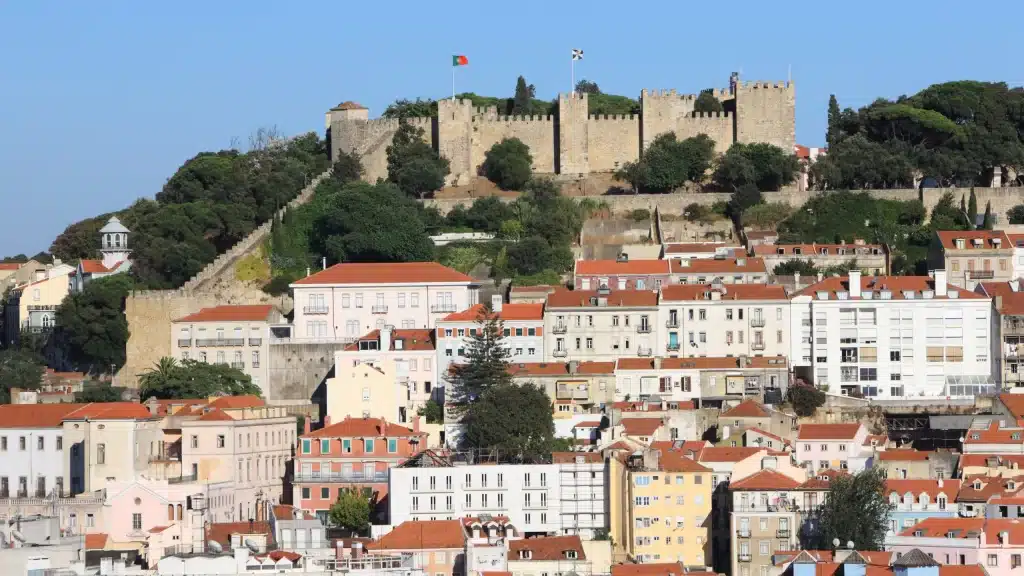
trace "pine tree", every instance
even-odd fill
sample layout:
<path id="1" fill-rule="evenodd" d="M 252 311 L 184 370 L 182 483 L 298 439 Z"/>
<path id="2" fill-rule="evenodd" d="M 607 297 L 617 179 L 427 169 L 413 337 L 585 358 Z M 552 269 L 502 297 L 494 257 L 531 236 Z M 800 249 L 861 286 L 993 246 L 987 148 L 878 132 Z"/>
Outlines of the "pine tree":
<path id="1" fill-rule="evenodd" d="M 986 230 L 992 230 L 994 227 L 994 217 L 991 205 L 991 201 L 988 201 L 986 204 L 982 228 Z"/>
<path id="2" fill-rule="evenodd" d="M 834 147 L 839 139 L 841 130 L 839 125 L 841 117 L 840 109 L 836 98 L 833 93 L 829 99 L 828 108 L 826 141 L 829 148 Z"/>
<path id="3" fill-rule="evenodd" d="M 972 230 L 976 228 L 978 209 L 976 193 L 973 187 L 970 190 L 970 195 L 968 201 L 968 206 L 967 213 L 969 222 L 968 223 L 968 229 Z"/>
<path id="4" fill-rule="evenodd" d="M 523 76 L 519 76 L 517 82 L 512 105 L 512 115 L 526 115 L 530 114 L 531 102 L 533 95 L 532 87 L 528 86 Z"/>
<path id="5" fill-rule="evenodd" d="M 447 392 L 449 409 L 457 417 L 464 415 L 469 406 L 478 400 L 488 390 L 504 384 L 512 384 L 512 377 L 508 370 L 509 366 L 510 351 L 505 343 L 504 326 L 499 316 L 485 304 L 481 309 L 476 321 L 476 328 L 471 330 L 465 356 L 466 362 L 451 367 L 448 379 L 449 387 Z"/>
<path id="6" fill-rule="evenodd" d="M 829 547 L 836 537 L 842 542 L 854 541 L 858 550 L 882 550 L 888 526 L 889 515 L 893 507 L 884 496 L 885 482 L 878 468 L 870 468 L 855 475 L 837 475 L 833 477 L 828 494 L 820 512 L 821 517 L 817 534 L 810 535 L 813 541 L 803 543 L 808 547 L 812 546 Z"/>
<path id="7" fill-rule="evenodd" d="M 968 220 L 968 215 L 965 195 L 962 195 L 960 205 L 960 214 L 958 214 L 956 220 L 962 222 L 965 227 L 970 228 L 970 223 L 966 220 Z"/>

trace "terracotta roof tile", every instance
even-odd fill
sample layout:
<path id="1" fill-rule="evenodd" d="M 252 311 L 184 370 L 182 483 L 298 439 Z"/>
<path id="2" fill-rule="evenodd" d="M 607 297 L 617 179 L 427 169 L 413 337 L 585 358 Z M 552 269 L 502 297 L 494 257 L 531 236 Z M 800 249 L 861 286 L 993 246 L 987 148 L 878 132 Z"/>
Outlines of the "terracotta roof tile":
<path id="1" fill-rule="evenodd" d="M 839 423 L 837 424 L 804 424 L 800 425 L 798 433 L 797 440 L 850 440 L 854 438 L 862 426 L 860 423 Z"/>
<path id="2" fill-rule="evenodd" d="M 88 550 L 99 550 L 104 549 L 109 538 L 109 535 L 105 533 L 94 533 L 85 535 L 85 548 Z"/>
<path id="3" fill-rule="evenodd" d="M 222 410 L 218 409 L 214 409 L 205 413 L 196 420 L 201 421 L 232 421 L 235 419 Z"/>
<path id="4" fill-rule="evenodd" d="M 596 419 L 594 420 L 586 420 L 578 422 L 572 428 L 591 428 L 598 427 L 602 424 L 600 419 Z"/>
<path id="5" fill-rule="evenodd" d="M 738 462 L 766 450 L 764 448 L 748 447 L 719 447 L 711 446 L 703 449 L 700 453 L 698 459 L 701 462 Z"/>
<path id="6" fill-rule="evenodd" d="M 405 263 L 346 263 L 338 264 L 292 283 L 296 285 L 366 284 L 372 285 L 385 284 L 421 284 L 425 283 L 468 284 L 475 282 L 471 277 L 435 262 L 409 262 Z"/>
<path id="7" fill-rule="evenodd" d="M 296 511 L 298 511 L 303 519 L 310 520 L 316 519 L 317 518 L 308 512 L 301 510 L 290 505 L 274 505 L 272 510 L 276 519 L 281 520 L 292 520 Z"/>
<path id="8" fill-rule="evenodd" d="M 431 351 L 436 349 L 435 339 L 437 331 L 430 329 L 393 329 L 391 335 L 391 351 L 401 350 L 408 351 Z M 361 337 L 356 341 L 345 346 L 344 351 L 359 351 L 359 341 L 365 341 L 380 342 L 380 330 L 376 329 Z M 401 339 L 403 348 L 397 348 L 397 343 Z"/>
<path id="9" fill-rule="evenodd" d="M 564 290 L 549 294 L 547 298 L 547 308 L 566 308 L 597 307 L 597 298 L 607 298 L 607 307 L 656 307 L 658 303 L 658 293 L 648 290 L 612 290 L 605 294 L 601 294 L 596 290 L 576 290 L 572 291 Z"/>
<path id="10" fill-rule="evenodd" d="M 411 429 L 376 418 L 360 418 L 348 417 L 342 421 L 301 436 L 302 438 L 335 437 L 339 438 L 362 437 L 413 437 L 425 435 L 424 433 L 415 433 Z M 386 423 L 386 430 L 382 429 Z"/>
<path id="11" fill-rule="evenodd" d="M 667 275 L 669 271 L 668 261 L 652 259 L 640 259 L 627 261 L 609 260 L 576 260 L 575 271 L 575 276 L 611 276 L 640 275 L 644 276 L 655 275 Z"/>
<path id="12" fill-rule="evenodd" d="M 784 444 L 789 444 L 789 441 L 779 436 L 758 428 L 756 427 L 751 427 L 744 432 L 748 433 L 752 432 L 778 441 Z"/>
<path id="13" fill-rule="evenodd" d="M 227 409 L 252 408 L 266 406 L 266 404 L 262 398 L 252 395 L 240 395 L 238 396 L 225 396 L 217 398 L 208 404 L 212 408 Z"/>
<path id="14" fill-rule="evenodd" d="M 253 523 L 251 529 L 249 521 L 241 522 L 212 523 L 206 525 L 207 540 L 212 540 L 217 542 L 227 549 L 230 549 L 231 536 L 234 534 L 264 534 L 268 535 L 268 540 L 272 539 L 273 532 L 269 523 L 260 521 Z"/>
<path id="15" fill-rule="evenodd" d="M 718 293 L 722 301 L 759 300 L 788 300 L 784 286 L 776 284 L 767 285 L 757 284 L 722 284 L 720 289 L 714 288 L 709 284 L 672 284 L 663 286 L 661 290 L 661 298 L 663 302 L 708 301 L 712 301 L 712 293 Z"/>
<path id="16" fill-rule="evenodd" d="M 983 282 L 978 285 L 983 291 L 983 293 L 993 298 L 1000 297 L 1000 305 L 999 310 L 1000 314 L 1017 316 L 1024 315 L 1024 291 L 1014 291 L 1008 282 Z"/>
<path id="17" fill-rule="evenodd" d="M 763 469 L 756 473 L 734 482 L 730 482 L 729 486 L 730 490 L 792 490 L 800 486 L 800 482 L 775 470 Z"/>
<path id="18" fill-rule="evenodd" d="M 663 425 L 663 421 L 659 418 L 625 418 L 620 421 L 624 430 L 624 434 L 631 436 L 651 436 Z"/>
<path id="19" fill-rule="evenodd" d="M 660 451 L 659 464 L 660 470 L 666 472 L 709 472 L 712 470 L 697 462 L 682 451 L 678 450 L 671 450 L 665 451 Z"/>
<path id="20" fill-rule="evenodd" d="M 896 493 L 901 499 L 907 492 L 911 493 L 916 504 L 921 494 L 927 494 L 931 501 L 935 501 L 939 494 L 944 494 L 951 500 L 955 499 L 960 490 L 961 480 L 913 479 L 886 479 L 884 493 L 887 498 L 892 493 Z M 943 486 L 938 486 L 941 481 Z"/>
<path id="21" fill-rule="evenodd" d="M 156 526 L 152 528 L 147 531 L 152 534 L 161 533 L 169 528 L 169 526 Z"/>
<path id="22" fill-rule="evenodd" d="M 497 317 L 503 321 L 543 321 L 543 304 L 537 303 L 511 303 L 502 305 L 502 309 L 497 313 Z M 482 304 L 477 304 L 465 310 L 448 315 L 438 322 L 475 322 L 486 307 Z"/>
<path id="23" fill-rule="evenodd" d="M 964 239 L 964 246 L 963 250 L 982 249 L 990 250 L 996 248 L 992 240 L 997 239 L 1001 242 L 999 248 L 1012 250 L 1012 245 L 1008 236 L 1004 231 L 994 230 L 985 230 L 963 231 L 939 230 L 936 234 L 942 246 L 946 250 L 957 250 L 955 243 L 955 239 Z M 973 241 L 977 239 L 982 241 L 981 245 L 976 248 Z"/>
<path id="24" fill-rule="evenodd" d="M 888 450 L 878 453 L 878 457 L 880 461 L 927 461 L 935 452 L 921 451 L 910 449 L 896 449 L 894 450 Z"/>
<path id="25" fill-rule="evenodd" d="M 677 562 L 673 563 L 646 563 L 634 564 L 630 563 L 616 564 L 611 566 L 611 576 L 683 576 L 686 572 L 681 563 Z"/>
<path id="26" fill-rule="evenodd" d="M 921 292 L 927 290 L 934 290 L 934 280 L 927 276 L 861 276 L 861 288 L 862 294 L 871 292 L 874 299 L 879 299 L 878 293 L 883 290 L 890 290 L 893 300 L 905 300 L 904 292 L 909 291 L 915 294 L 914 299 L 922 299 Z M 849 285 L 848 277 L 828 277 L 805 288 L 795 294 L 797 296 L 809 296 L 819 300 L 818 292 L 827 292 L 829 300 L 837 300 L 836 291 L 848 291 Z M 948 290 L 956 293 L 959 299 L 983 299 L 987 297 L 949 285 Z M 933 297 L 937 299 L 949 299 L 945 297 Z"/>
<path id="27" fill-rule="evenodd" d="M 983 529 L 986 521 L 984 518 L 927 518 L 910 527 L 903 530 L 899 535 L 904 536 L 914 536 L 916 531 L 920 531 L 922 536 L 949 538 L 951 531 L 956 538 L 967 538 L 969 531 L 980 533 Z"/>
<path id="28" fill-rule="evenodd" d="M 0 265 L 0 270 L 7 271 L 17 271 L 24 263 L 10 262 L 2 262 Z"/>
<path id="29" fill-rule="evenodd" d="M 703 273 L 708 274 L 743 273 L 768 273 L 763 258 L 756 258 L 740 257 L 742 258 L 718 259 L 695 259 L 685 262 L 675 259 L 671 260 L 671 270 L 673 274 Z"/>
<path id="30" fill-rule="evenodd" d="M 230 306 L 220 306 L 200 309 L 200 311 L 174 320 L 174 322 L 233 322 L 256 321 L 266 321 L 274 309 L 273 305 L 232 305 Z"/>
<path id="31" fill-rule="evenodd" d="M 569 536 L 554 536 L 518 539 L 509 542 L 508 561 L 515 561 L 529 560 L 534 561 L 554 561 L 570 559 L 581 560 L 586 560 L 585 554 L 580 537 L 576 535 Z M 575 552 L 575 559 L 566 554 L 570 551 Z M 525 558 L 525 553 L 529 553 L 529 558 Z"/>
<path id="32" fill-rule="evenodd" d="M 992 421 L 987 429 L 975 428 L 969 429 L 964 440 L 964 445 L 973 444 L 991 444 L 1024 445 L 1024 429 L 1016 426 L 1009 427 L 1005 426 L 998 420 Z"/>
<path id="33" fill-rule="evenodd" d="M 998 398 L 1012 415 L 1018 420 L 1024 417 L 1024 394 L 1000 394 Z"/>
<path id="34" fill-rule="evenodd" d="M 101 260 L 88 259 L 80 260 L 80 266 L 83 272 L 87 274 L 104 273 L 111 271 L 105 266 L 104 266 Z"/>
<path id="35" fill-rule="evenodd" d="M 253 557 L 258 559 L 269 558 L 274 562 L 278 562 L 282 559 L 285 559 L 293 563 L 302 558 L 300 554 L 294 552 L 282 550 L 275 550 L 268 553 L 256 555 Z"/>
<path id="36" fill-rule="evenodd" d="M 0 406 L 0 428 L 54 428 L 59 427 L 66 416 L 86 405 L 84 404 L 5 404 Z"/>
<path id="37" fill-rule="evenodd" d="M 956 502 L 984 502 L 993 497 L 1014 497 L 1020 495 L 1024 488 L 1024 475 L 1009 477 L 974 475 L 961 479 L 960 488 L 956 498 Z"/>
<path id="38" fill-rule="evenodd" d="M 962 454 L 959 458 L 959 468 L 962 470 L 968 467 L 990 467 L 988 459 L 996 459 L 995 467 L 1003 467 L 1012 468 L 1015 463 L 1018 468 L 1024 468 L 1024 455 L 996 454 L 983 454 L 974 453 L 970 454 Z"/>
<path id="39" fill-rule="evenodd" d="M 814 476 L 809 478 L 798 487 L 799 490 L 828 490 L 832 481 L 841 476 L 849 476 L 847 472 L 840 470 L 832 470 L 828 469 L 818 471 Z"/>
<path id="40" fill-rule="evenodd" d="M 720 418 L 761 418 L 770 417 L 770 413 L 756 400 L 749 399 L 744 401 L 732 408 L 720 414 Z"/>
<path id="41" fill-rule="evenodd" d="M 465 545 L 465 534 L 461 520 L 434 520 L 432 521 L 406 521 L 399 525 L 375 542 L 368 544 L 367 548 L 371 550 L 425 550 L 448 549 L 462 549 Z"/>
<path id="42" fill-rule="evenodd" d="M 614 375 L 615 362 L 592 362 L 588 361 L 579 363 L 574 374 L 569 374 L 569 363 L 542 362 L 512 363 L 509 367 L 509 372 L 518 377 L 535 376 L 578 376 L 601 375 Z"/>
<path id="43" fill-rule="evenodd" d="M 868 434 L 865 438 L 863 446 L 869 446 L 885 447 L 888 441 L 888 438 L 886 434 Z"/>

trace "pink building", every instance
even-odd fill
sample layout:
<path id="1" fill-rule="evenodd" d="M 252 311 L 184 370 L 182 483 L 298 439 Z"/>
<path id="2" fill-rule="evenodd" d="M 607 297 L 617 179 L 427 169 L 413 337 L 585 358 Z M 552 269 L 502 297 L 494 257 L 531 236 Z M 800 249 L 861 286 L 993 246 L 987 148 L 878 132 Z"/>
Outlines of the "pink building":
<path id="1" fill-rule="evenodd" d="M 414 419 L 412 429 L 389 423 L 385 419 L 367 418 L 347 418 L 342 421 L 313 432 L 308 432 L 300 437 L 299 450 L 295 458 L 294 496 L 293 501 L 296 507 L 316 514 L 325 520 L 330 507 L 338 498 L 340 493 L 349 488 L 370 489 L 372 500 L 380 511 L 387 511 L 388 470 L 415 454 L 426 445 L 427 434 L 419 431 L 419 418 Z"/>
<path id="2" fill-rule="evenodd" d="M 869 446 L 865 446 L 868 435 L 867 429 L 860 423 L 843 423 L 839 424 L 804 424 L 800 426 L 796 441 L 796 462 L 810 471 L 821 469 L 849 470 L 855 473 L 862 470 L 867 466 L 867 461 L 873 454 L 873 449 Z"/>
<path id="3" fill-rule="evenodd" d="M 1024 525 L 1017 520 L 1003 519 L 960 518 L 930 518 L 902 531 L 898 535 L 887 538 L 885 546 L 897 554 L 905 554 L 916 547 L 942 565 L 966 565 L 979 564 L 984 567 L 989 576 L 1010 576 L 1021 568 L 1024 551 Z"/>
<path id="4" fill-rule="evenodd" d="M 657 290 L 664 284 L 669 284 L 670 269 L 668 260 L 630 260 L 624 256 L 616 260 L 580 260 L 576 262 L 574 272 L 574 285 L 577 290 L 596 290 L 605 285 L 612 290 Z"/>

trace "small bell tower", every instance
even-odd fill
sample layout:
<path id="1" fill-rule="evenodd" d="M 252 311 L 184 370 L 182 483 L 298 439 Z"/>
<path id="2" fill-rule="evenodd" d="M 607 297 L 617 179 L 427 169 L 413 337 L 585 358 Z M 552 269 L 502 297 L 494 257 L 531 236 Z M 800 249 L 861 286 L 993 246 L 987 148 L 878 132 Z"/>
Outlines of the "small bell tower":
<path id="1" fill-rule="evenodd" d="M 128 246 L 128 238 L 130 230 L 124 226 L 116 216 L 110 218 L 105 226 L 100 230 L 101 238 L 101 247 L 100 251 L 103 265 L 109 269 L 122 262 L 128 259 L 131 252 Z"/>

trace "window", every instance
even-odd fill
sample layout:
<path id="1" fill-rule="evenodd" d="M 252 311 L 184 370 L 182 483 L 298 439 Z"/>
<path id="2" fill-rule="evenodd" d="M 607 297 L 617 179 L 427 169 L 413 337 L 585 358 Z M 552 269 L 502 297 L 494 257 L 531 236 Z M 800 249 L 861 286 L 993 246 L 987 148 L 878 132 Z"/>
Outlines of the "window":
<path id="1" fill-rule="evenodd" d="M 225 435 L 218 435 L 216 439 L 216 447 L 219 448 L 224 448 L 225 446 Z"/>
<path id="2" fill-rule="evenodd" d="M 259 351 L 252 351 L 252 361 L 251 359 L 252 368 L 260 368 L 260 358 Z"/>
<path id="3" fill-rule="evenodd" d="M 589 337 L 587 338 L 586 339 L 586 347 L 589 351 L 593 349 L 593 338 Z"/>
<path id="4" fill-rule="evenodd" d="M 374 447 L 374 440 L 372 439 L 365 439 L 364 442 L 364 451 L 369 454 L 369 453 L 373 453 Z"/>
<path id="5" fill-rule="evenodd" d="M 996 554 L 987 554 L 987 566 L 992 567 L 998 567 L 998 558 Z"/>
<path id="6" fill-rule="evenodd" d="M 388 453 L 397 453 L 397 438 L 388 438 L 387 441 L 387 445 Z"/>
<path id="7" fill-rule="evenodd" d="M 105 444 L 97 444 L 97 464 L 105 464 Z"/>
<path id="8" fill-rule="evenodd" d="M 21 451 L 25 451 L 26 449 L 26 438 L 25 436 L 21 436 L 20 438 L 19 436 L 19 450 Z"/>
<path id="9" fill-rule="evenodd" d="M 330 454 L 330 439 L 320 439 L 320 454 Z"/>
<path id="10" fill-rule="evenodd" d="M 37 438 L 37 450 L 42 451 L 46 448 L 45 447 L 44 437 L 41 436 Z"/>
<path id="11" fill-rule="evenodd" d="M 56 436 L 56 450 L 60 451 L 61 449 L 62 451 L 63 447 L 62 436 L 58 436 L 57 438 Z M 6 449 L 6 446 L 4 446 L 4 449 Z"/>
<path id="12" fill-rule="evenodd" d="M 311 439 L 302 439 L 302 454 L 311 454 Z"/>
<path id="13" fill-rule="evenodd" d="M 142 513 L 132 513 L 132 528 L 137 531 L 142 529 Z"/>

